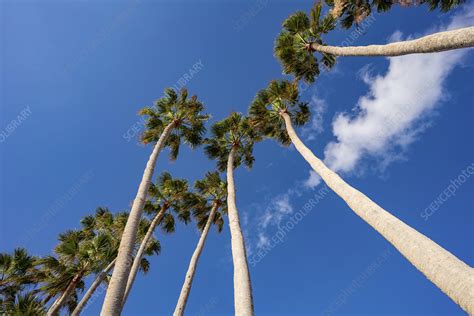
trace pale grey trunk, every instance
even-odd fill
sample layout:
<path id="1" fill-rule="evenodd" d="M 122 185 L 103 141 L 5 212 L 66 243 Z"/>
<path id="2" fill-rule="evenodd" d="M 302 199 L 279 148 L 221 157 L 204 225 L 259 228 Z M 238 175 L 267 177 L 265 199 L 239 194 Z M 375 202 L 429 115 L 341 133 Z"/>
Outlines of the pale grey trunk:
<path id="1" fill-rule="evenodd" d="M 124 295 L 130 271 L 133 256 L 133 252 L 136 241 L 137 231 L 153 174 L 157 159 L 167 140 L 175 124 L 171 122 L 164 130 L 158 141 L 154 147 L 153 151 L 148 161 L 135 199 L 134 200 L 125 228 L 123 232 L 120 244 L 115 267 L 110 281 L 101 312 L 101 316 L 115 316 L 120 314 Z"/>
<path id="2" fill-rule="evenodd" d="M 425 236 L 415 230 L 383 209 L 365 195 L 348 184 L 334 172 L 324 165 L 302 142 L 297 135 L 292 126 L 291 120 L 288 114 L 283 113 L 287 131 L 294 145 L 299 152 L 330 188 L 344 200 L 353 211 L 377 231 L 386 239 L 408 260 L 431 281 L 455 302 L 470 314 L 474 314 L 474 270 L 456 257 Z"/>
<path id="3" fill-rule="evenodd" d="M 228 206 L 228 215 L 231 239 L 231 247 L 233 260 L 234 274 L 234 297 L 235 315 L 242 316 L 250 316 L 254 314 L 252 291 L 247 259 L 245 244 L 240 224 L 239 216 L 235 200 L 235 187 L 233 174 L 234 166 L 234 158 L 236 149 L 234 146 L 229 155 L 227 165 L 227 184 L 228 194 L 227 200 Z"/>
<path id="4" fill-rule="evenodd" d="M 140 263 L 146 248 L 148 242 L 152 236 L 154 231 L 156 227 L 161 221 L 166 212 L 167 208 L 163 206 L 160 211 L 154 218 L 150 224 L 145 236 L 142 241 L 133 261 L 133 263 L 128 279 L 126 286 L 125 292 L 123 297 L 122 308 L 125 304 L 127 300 L 131 290 L 137 274 L 140 267 Z"/>
<path id="5" fill-rule="evenodd" d="M 109 264 L 96 278 L 78 304 L 72 313 L 71 316 L 79 316 L 82 311 L 87 304 L 89 300 L 92 296 L 101 283 L 103 282 L 110 271 L 114 266 L 115 264 L 116 259 L 109 263 Z"/>
<path id="6" fill-rule="evenodd" d="M 196 248 L 191 258 L 190 262 L 185 278 L 179 298 L 173 316 L 183 316 L 186 305 L 190 292 L 198 261 L 204 247 L 207 236 L 211 225 L 218 207 L 215 203 L 212 208 L 205 226 L 202 232 Z"/>
<path id="7" fill-rule="evenodd" d="M 410 54 L 429 53 L 439 52 L 470 47 L 474 47 L 474 26 L 436 33 L 417 39 L 391 43 L 384 45 L 352 46 L 341 47 L 335 46 L 326 46 L 315 43 L 311 43 L 311 49 L 320 52 L 329 53 L 338 56 L 398 56 Z"/>
<path id="8" fill-rule="evenodd" d="M 63 305 L 67 302 L 71 295 L 74 291 L 78 283 L 81 279 L 82 278 L 82 274 L 80 273 L 76 275 L 75 275 L 71 281 L 68 285 L 65 291 L 61 294 L 60 298 L 55 301 L 50 307 L 47 312 L 46 316 L 53 316 L 58 315 L 59 311 Z"/>

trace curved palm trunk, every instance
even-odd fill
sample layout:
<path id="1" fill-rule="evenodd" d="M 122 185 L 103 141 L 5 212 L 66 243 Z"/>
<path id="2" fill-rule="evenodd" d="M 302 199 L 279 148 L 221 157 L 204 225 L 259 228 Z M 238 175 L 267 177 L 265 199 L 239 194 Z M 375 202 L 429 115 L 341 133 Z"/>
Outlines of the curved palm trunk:
<path id="1" fill-rule="evenodd" d="M 78 273 L 78 274 L 74 276 L 70 283 L 68 285 L 66 289 L 62 294 L 59 299 L 56 300 L 50 307 L 47 312 L 47 316 L 53 316 L 58 315 L 60 308 L 65 304 L 72 294 L 80 281 L 82 277 L 82 273 Z"/>
<path id="2" fill-rule="evenodd" d="M 287 131 L 294 145 L 299 152 L 330 188 L 344 200 L 353 211 L 377 231 L 386 239 L 410 262 L 431 281 L 469 314 L 474 315 L 474 270 L 456 257 L 425 236 L 409 226 L 383 209 L 365 195 L 348 184 L 334 172 L 324 165 L 301 141 L 293 129 L 290 117 L 287 113 L 283 113 Z"/>
<path id="3" fill-rule="evenodd" d="M 328 53 L 338 56 L 398 56 L 410 54 L 427 53 L 431 53 L 470 47 L 474 47 L 474 26 L 447 31 L 440 32 L 419 38 L 419 39 L 391 43 L 384 45 L 353 46 L 341 47 L 320 45 L 316 43 L 312 43 L 310 47 L 313 51 Z"/>
<path id="4" fill-rule="evenodd" d="M 235 147 L 233 147 L 229 155 L 227 165 L 227 183 L 228 195 L 227 199 L 229 224 L 231 237 L 231 246 L 234 270 L 234 297 L 235 315 L 242 316 L 253 316 L 254 314 L 252 291 L 250 277 L 247 260 L 246 250 L 243 235 L 241 230 L 239 216 L 235 200 L 235 187 L 233 174 L 234 166 Z"/>
<path id="5" fill-rule="evenodd" d="M 145 236 L 142 241 L 133 261 L 133 264 L 129 274 L 124 295 L 123 298 L 121 310 L 123 308 L 130 292 L 136 277 L 138 271 L 140 267 L 140 263 L 146 248 L 147 244 L 149 240 L 152 236 L 156 226 L 160 223 L 168 208 L 163 206 L 159 213 L 155 216 L 150 225 Z"/>
<path id="6" fill-rule="evenodd" d="M 158 156 L 165 144 L 174 126 L 171 122 L 163 131 L 151 154 L 144 171 L 140 185 L 124 230 L 122 236 L 116 261 L 116 263 L 101 311 L 101 316 L 115 316 L 120 314 L 123 299 L 127 282 L 129 276 L 138 227 L 149 188 Z"/>
<path id="7" fill-rule="evenodd" d="M 173 315 L 176 316 L 183 316 L 185 308 L 189 295 L 191 288 L 197 265 L 200 256 L 204 247 L 205 242 L 211 225 L 218 207 L 215 203 L 212 208 L 205 226 L 202 232 L 196 248 L 191 258 L 189 266 L 186 274 L 184 283 Z"/>
<path id="8" fill-rule="evenodd" d="M 98 275 L 85 294 L 72 313 L 71 316 L 79 316 L 82 311 L 87 304 L 89 300 L 92 296 L 96 290 L 105 279 L 108 274 L 113 267 L 114 267 L 116 259 L 114 259 L 114 260 L 110 262 L 108 266 Z"/>

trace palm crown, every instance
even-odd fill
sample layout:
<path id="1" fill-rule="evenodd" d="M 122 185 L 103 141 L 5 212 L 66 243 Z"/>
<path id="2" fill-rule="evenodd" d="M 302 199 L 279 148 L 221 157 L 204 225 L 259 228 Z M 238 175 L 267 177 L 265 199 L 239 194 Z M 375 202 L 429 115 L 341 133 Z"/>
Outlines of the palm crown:
<path id="1" fill-rule="evenodd" d="M 218 231 L 221 232 L 224 225 L 223 214 L 227 213 L 227 182 L 220 180 L 219 172 L 215 171 L 216 172 L 208 172 L 204 179 L 196 181 L 194 185 L 195 192 L 187 196 L 186 202 L 188 207 L 191 209 L 196 220 L 198 228 L 202 231 L 207 223 L 212 207 L 217 207 L 212 223 L 216 226 Z"/>
<path id="2" fill-rule="evenodd" d="M 214 124 L 211 131 L 212 137 L 206 140 L 205 152 L 209 158 L 217 160 L 217 166 L 220 171 L 224 171 L 226 168 L 228 157 L 233 147 L 235 151 L 234 168 L 238 167 L 242 162 L 249 168 L 251 168 L 255 159 L 253 155 L 253 146 L 255 142 L 259 140 L 259 137 L 252 127 L 249 118 L 242 115 L 243 114 L 232 112 L 230 116 Z"/>
<path id="3" fill-rule="evenodd" d="M 274 80 L 270 82 L 267 88 L 259 91 L 253 101 L 249 109 L 249 115 L 252 123 L 258 132 L 263 136 L 274 138 L 284 145 L 289 145 L 291 142 L 286 130 L 284 121 L 280 114 L 285 113 L 289 115 L 293 124 L 300 126 L 309 121 L 311 115 L 307 103 L 299 101 L 298 89 L 296 84 L 285 80 L 279 81 Z"/>
<path id="4" fill-rule="evenodd" d="M 179 220 L 187 224 L 190 220 L 190 210 L 186 206 L 185 199 L 189 193 L 190 194 L 187 181 L 183 179 L 173 179 L 171 175 L 167 172 L 163 172 L 158 178 L 157 184 L 150 184 L 148 199 L 145 205 L 144 212 L 150 215 L 155 215 L 164 209 L 166 211 L 160 223 L 161 228 L 164 232 L 171 233 L 175 231 L 175 219 L 172 213 L 175 213 Z"/>
<path id="5" fill-rule="evenodd" d="M 321 3 L 317 3 L 310 11 L 310 18 L 305 12 L 299 11 L 289 16 L 283 23 L 283 29 L 276 40 L 274 51 L 276 56 L 282 64 L 284 73 L 294 75 L 297 80 L 302 79 L 309 83 L 314 82 L 314 78 L 319 75 L 320 71 L 319 62 L 329 69 L 335 64 L 335 56 L 327 53 L 321 53 L 321 60 L 317 59 L 311 48 L 312 43 L 323 45 L 321 35 L 327 33 L 335 28 L 336 24 L 336 20 L 329 14 L 321 19 L 321 11 L 322 7 Z"/>
<path id="6" fill-rule="evenodd" d="M 430 10 L 434 10 L 438 8 L 443 12 L 446 12 L 458 6 L 466 0 L 421 0 L 413 1 L 401 0 L 397 1 L 389 0 L 343 0 L 341 6 L 338 10 L 341 22 L 341 26 L 345 28 L 349 28 L 354 24 L 358 25 L 371 14 L 373 10 L 380 12 L 384 12 L 390 10 L 393 4 L 398 3 L 403 6 L 415 4 L 427 4 Z M 336 1 L 332 0 L 324 0 L 329 6 L 333 7 Z"/>
<path id="7" fill-rule="evenodd" d="M 139 114 L 147 117 L 145 130 L 141 136 L 141 141 L 145 144 L 157 141 L 165 128 L 171 124 L 174 129 L 164 145 L 170 148 L 170 159 L 175 160 L 178 154 L 181 141 L 182 140 L 191 147 L 201 144 L 205 129 L 204 123 L 210 116 L 201 113 L 204 108 L 203 104 L 199 101 L 195 95 L 188 98 L 188 90 L 182 89 L 179 94 L 174 90 L 169 88 L 164 91 L 165 96 L 155 102 L 154 107 L 146 107 L 140 110 Z"/>

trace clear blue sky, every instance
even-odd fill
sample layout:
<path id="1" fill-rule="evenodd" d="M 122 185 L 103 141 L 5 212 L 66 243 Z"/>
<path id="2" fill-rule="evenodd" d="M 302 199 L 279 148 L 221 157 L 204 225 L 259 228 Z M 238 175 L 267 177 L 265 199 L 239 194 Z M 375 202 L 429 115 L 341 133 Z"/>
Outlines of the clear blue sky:
<path id="1" fill-rule="evenodd" d="M 197 94 L 216 121 L 235 111 L 245 112 L 256 91 L 275 78 L 282 78 L 281 68 L 271 52 L 283 18 L 297 10 L 308 10 L 312 1 L 49 1 L 5 0 L 0 3 L 1 121 L 0 251 L 8 251 L 22 245 L 38 256 L 50 253 L 60 232 L 78 226 L 80 218 L 102 205 L 114 211 L 126 210 L 133 199 L 151 148 L 138 145 L 136 136 L 129 142 L 125 134 L 140 124 L 137 110 L 160 97 L 164 88 L 175 85 L 198 61 L 204 67 L 186 83 L 190 93 Z M 340 159 L 358 158 L 352 165 L 338 168 L 345 179 L 386 209 L 470 265 L 474 265 L 473 208 L 474 177 L 468 177 L 426 221 L 421 214 L 474 161 L 473 102 L 472 91 L 474 57 L 472 51 L 438 60 L 408 59 L 401 64 L 382 58 L 340 58 L 335 71 L 321 76 L 303 95 L 320 117 L 312 127 L 300 132 L 317 156 L 328 159 L 328 143 L 344 143 L 341 134 L 348 133 L 349 144 L 359 143 L 348 155 L 332 152 Z M 404 259 L 390 244 L 351 211 L 334 193 L 328 193 L 251 271 L 256 315 L 320 315 L 332 309 L 332 315 L 462 315 L 463 311 Z M 255 147 L 256 164 L 251 171 L 240 169 L 236 171 L 237 202 L 252 257 L 264 243 L 323 186 L 308 187 L 309 167 L 296 151 L 266 140 Z M 123 314 L 128 315 L 169 315 L 173 311 L 190 257 L 198 238 L 194 225 L 180 225 L 172 236 L 155 233 L 162 243 L 162 255 L 152 258 L 151 272 L 145 277 L 139 276 Z M 212 230 L 202 256 L 187 308 L 188 315 L 231 315 L 233 311 L 232 267 L 228 226 L 219 234 Z M 407 38 L 445 27 L 459 11 L 444 15 L 422 8 L 397 8 L 377 18 L 353 44 L 385 43 L 398 29 Z M 183 149 L 177 161 L 171 164 L 164 153 L 159 159 L 156 175 L 165 170 L 194 182 L 215 166 L 198 150 Z M 377 125 L 376 116 L 365 117 L 356 106 L 360 97 L 366 96 L 373 113 L 383 113 L 403 102 L 406 94 L 416 110 L 388 127 Z M 358 117 L 385 136 L 377 144 L 367 145 L 372 139 L 352 125 Z M 327 41 L 338 45 L 351 31 L 335 31 Z M 103 301 L 101 296 L 84 314 L 97 315 Z M 6 127 L 23 112 L 23 121 L 10 133 Z M 413 93 L 416 82 L 430 83 L 423 89 Z M 334 124 L 343 112 L 348 124 Z M 376 270 L 368 275 L 364 271 L 375 264 Z M 411 60 L 421 71 L 406 66 Z M 262 224 L 270 213 L 270 225 Z M 53 216 L 44 215 L 53 208 Z"/>

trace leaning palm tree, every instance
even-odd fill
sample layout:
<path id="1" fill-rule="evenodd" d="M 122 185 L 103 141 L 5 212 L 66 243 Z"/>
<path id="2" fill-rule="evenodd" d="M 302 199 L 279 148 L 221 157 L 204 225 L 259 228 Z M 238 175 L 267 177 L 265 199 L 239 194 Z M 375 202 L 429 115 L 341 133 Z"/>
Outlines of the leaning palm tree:
<path id="1" fill-rule="evenodd" d="M 302 79 L 309 83 L 314 82 L 314 77 L 320 74 L 319 63 L 323 64 L 326 68 L 331 68 L 335 62 L 335 56 L 398 56 L 411 54 L 440 52 L 444 51 L 469 47 L 474 47 L 474 26 L 436 33 L 417 39 L 391 43 L 384 45 L 373 45 L 356 47 L 346 46 L 342 47 L 334 46 L 329 46 L 323 43 L 322 36 L 335 28 L 336 20 L 330 13 L 321 19 L 322 4 L 318 3 L 312 8 L 308 17 L 305 12 L 299 11 L 289 16 L 283 23 L 283 29 L 277 38 L 274 51 L 276 56 L 282 64 L 284 73 L 294 75 L 297 80 Z M 314 53 L 320 53 L 322 57 L 318 60 Z"/>
<path id="2" fill-rule="evenodd" d="M 154 216 L 145 234 L 138 250 L 135 255 L 126 288 L 122 305 L 125 305 L 135 280 L 141 258 L 146 250 L 156 228 L 159 224 L 164 232 L 171 233 L 175 231 L 175 219 L 172 213 L 175 213 L 178 219 L 186 224 L 190 221 L 190 209 L 186 207 L 185 198 L 189 193 L 187 180 L 181 179 L 173 179 L 171 175 L 167 172 L 163 172 L 159 177 L 156 184 L 151 184 L 149 188 L 149 197 L 144 207 L 146 214 Z"/>
<path id="3" fill-rule="evenodd" d="M 470 314 L 474 314 L 474 270 L 456 257 L 422 234 L 412 228 L 382 208 L 362 193 L 345 182 L 341 177 L 331 170 L 306 147 L 295 132 L 293 125 L 301 125 L 309 120 L 310 113 L 306 104 L 299 102 L 296 84 L 285 81 L 272 81 L 267 88 L 258 93 L 249 110 L 253 123 L 263 135 L 276 139 L 284 145 L 293 144 L 297 150 L 329 187 L 346 202 L 351 209 L 385 238 L 420 271 L 455 302 Z"/>
<path id="4" fill-rule="evenodd" d="M 106 208 L 98 207 L 94 215 L 90 215 L 85 217 L 81 220 L 82 230 L 91 235 L 96 235 L 106 233 L 111 236 L 113 244 L 104 255 L 105 262 L 108 262 L 108 265 L 104 267 L 101 271 L 97 272 L 94 280 L 71 314 L 73 316 L 79 315 L 86 306 L 93 295 L 100 285 L 106 282 L 115 264 L 115 260 L 120 242 L 120 238 L 127 222 L 128 212 L 121 212 L 114 214 Z M 145 255 L 150 256 L 154 254 L 158 255 L 161 249 L 159 241 L 154 238 L 150 238 L 145 251 Z M 151 223 L 146 218 L 142 218 L 140 222 L 137 238 L 136 247 L 141 243 Z M 143 273 L 147 273 L 149 269 L 149 261 L 145 258 L 140 259 L 140 269 Z"/>
<path id="5" fill-rule="evenodd" d="M 101 313 L 103 315 L 116 315 L 120 313 L 123 299 L 131 267 L 131 263 L 138 227 L 158 156 L 162 149 L 167 145 L 171 150 L 171 159 L 177 157 L 181 140 L 193 147 L 200 144 L 205 128 L 204 123 L 209 117 L 202 114 L 203 104 L 199 102 L 196 95 L 189 98 L 186 89 L 181 90 L 179 95 L 172 89 L 165 89 L 165 96 L 157 101 L 154 107 L 148 107 L 141 110 L 140 114 L 148 117 L 145 130 L 142 136 L 142 143 L 154 143 L 154 148 L 147 163 L 136 197 L 133 202 L 127 224 L 123 233 L 115 266 L 109 286 L 106 294 Z"/>
<path id="6" fill-rule="evenodd" d="M 249 168 L 253 165 L 254 159 L 252 154 L 254 142 L 257 140 L 256 135 L 249 122 L 248 118 L 236 113 L 232 113 L 229 117 L 214 124 L 212 128 L 212 138 L 208 140 L 205 149 L 206 154 L 212 159 L 217 159 L 217 166 L 220 171 L 227 170 L 227 202 L 229 223 L 231 238 L 231 245 L 234 269 L 234 303 L 236 315 L 253 315 L 254 312 L 253 303 L 252 291 L 245 244 L 240 224 L 239 216 L 235 200 L 235 188 L 233 172 L 242 162 Z"/>
<path id="7" fill-rule="evenodd" d="M 227 193 L 227 183 L 221 180 L 218 172 L 208 172 L 203 180 L 196 181 L 194 185 L 196 192 L 187 196 L 185 200 L 186 205 L 193 210 L 193 214 L 197 222 L 198 229 L 202 232 L 195 250 L 191 258 L 185 278 L 173 316 L 182 316 L 184 312 L 191 289 L 199 258 L 202 252 L 209 231 L 212 224 L 216 225 L 218 232 L 221 232 L 224 223 L 223 214 L 227 212 L 227 203 L 226 199 Z"/>

